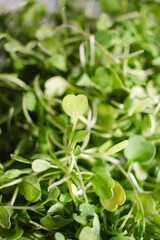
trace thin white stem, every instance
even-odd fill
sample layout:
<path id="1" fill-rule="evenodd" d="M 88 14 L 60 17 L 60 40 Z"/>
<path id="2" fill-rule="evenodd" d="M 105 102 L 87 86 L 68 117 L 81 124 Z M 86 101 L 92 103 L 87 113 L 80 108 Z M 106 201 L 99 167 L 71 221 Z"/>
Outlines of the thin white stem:
<path id="1" fill-rule="evenodd" d="M 128 214 L 125 218 L 120 227 L 120 229 L 124 229 L 123 228 L 127 222 L 129 218 L 130 218 L 132 213 L 135 206 L 135 203 L 134 203 Z"/>
<path id="2" fill-rule="evenodd" d="M 85 52 L 84 43 L 81 43 L 80 45 L 79 52 L 81 65 L 83 67 L 87 66 L 86 65 L 86 59 Z"/>
<path id="3" fill-rule="evenodd" d="M 95 62 L 95 39 L 94 35 L 91 35 L 90 38 L 90 65 L 93 66 L 94 66 Z"/>
<path id="4" fill-rule="evenodd" d="M 15 190 L 10 203 L 11 205 L 12 206 L 13 206 L 17 197 L 18 191 L 19 191 L 19 187 L 17 185 L 15 189 Z"/>
<path id="5" fill-rule="evenodd" d="M 24 179 L 22 178 L 18 178 L 20 179 L 17 179 L 11 182 L 5 184 L 1 186 L 0 185 L 0 189 L 1 189 L 15 185 L 19 183 Z"/>
<path id="6" fill-rule="evenodd" d="M 86 203 L 88 203 L 88 199 L 85 191 L 85 187 L 83 181 L 79 168 L 76 162 L 75 156 L 73 155 L 72 154 L 72 159 L 74 163 L 74 165 L 76 169 L 79 179 L 80 183 L 81 183 L 81 187 L 83 192 L 84 198 Z"/>
<path id="7" fill-rule="evenodd" d="M 69 177 L 63 177 L 63 178 L 56 182 L 55 182 L 48 187 L 48 191 L 49 191 L 53 188 L 60 185 L 68 180 Z"/>

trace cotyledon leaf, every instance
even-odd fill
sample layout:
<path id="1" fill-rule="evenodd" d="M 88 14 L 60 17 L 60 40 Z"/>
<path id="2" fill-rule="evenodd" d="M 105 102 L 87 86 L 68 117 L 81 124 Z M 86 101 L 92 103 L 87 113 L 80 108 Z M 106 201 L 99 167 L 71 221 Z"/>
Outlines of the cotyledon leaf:
<path id="1" fill-rule="evenodd" d="M 104 199 L 100 198 L 100 201 L 103 207 L 107 210 L 111 212 L 115 211 L 117 209 L 118 205 L 122 205 L 125 201 L 126 200 L 126 196 L 124 190 L 120 184 L 116 181 L 115 180 L 115 184 L 113 188 L 113 194 L 112 198 L 108 199 Z"/>
<path id="2" fill-rule="evenodd" d="M 75 122 L 76 122 L 79 117 L 85 113 L 88 107 L 88 101 L 86 96 L 82 94 L 80 94 L 76 96 L 72 94 L 65 96 L 62 102 L 62 104 L 63 108 L 67 115 L 68 115 L 73 118 Z"/>

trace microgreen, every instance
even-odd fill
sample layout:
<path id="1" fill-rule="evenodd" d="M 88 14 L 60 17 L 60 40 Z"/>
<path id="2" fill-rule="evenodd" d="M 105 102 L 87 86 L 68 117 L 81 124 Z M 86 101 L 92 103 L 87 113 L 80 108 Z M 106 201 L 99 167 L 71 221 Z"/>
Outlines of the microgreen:
<path id="1" fill-rule="evenodd" d="M 28 0 L 20 6 L 15 5 L 9 9 L 1 8 L 0 21 L 0 160 L 0 239 L 9 240 L 70 240 L 74 239 L 87 240 L 147 240 L 160 240 L 160 189 L 160 166 L 159 162 L 160 152 L 160 82 L 159 77 L 160 57 L 159 24 L 160 26 L 159 9 L 160 5 L 159 1 L 126 1 L 114 0 L 86 1 L 83 9 L 77 0 L 69 1 L 58 0 L 53 13 L 52 6 L 47 6 L 36 0 Z"/>
<path id="2" fill-rule="evenodd" d="M 80 94 L 76 96 L 72 94 L 65 96 L 63 100 L 62 105 L 64 110 L 67 114 L 68 115 L 73 118 L 74 123 L 76 123 L 79 117 L 83 115 L 86 111 L 88 107 L 88 101 L 86 97 L 87 96 L 85 96 L 81 94 Z"/>

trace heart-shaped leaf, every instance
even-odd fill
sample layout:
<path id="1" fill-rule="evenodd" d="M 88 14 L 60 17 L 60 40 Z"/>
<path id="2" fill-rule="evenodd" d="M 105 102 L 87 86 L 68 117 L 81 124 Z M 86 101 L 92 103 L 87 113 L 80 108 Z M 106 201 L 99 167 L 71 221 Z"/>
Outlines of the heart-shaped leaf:
<path id="1" fill-rule="evenodd" d="M 108 199 L 109 200 L 101 198 L 100 197 L 100 201 L 103 207 L 107 210 L 112 212 L 116 210 L 118 206 L 118 205 L 122 205 L 125 201 L 126 200 L 126 196 L 124 190 L 120 184 L 116 181 L 115 180 L 115 184 L 113 188 L 113 194 L 112 198 Z"/>
<path id="2" fill-rule="evenodd" d="M 134 135 L 129 139 L 129 143 L 125 150 L 124 149 L 124 154 L 127 159 L 133 161 L 138 162 L 142 162 L 140 163 L 146 162 L 153 159 L 153 158 L 155 154 L 155 146 L 150 142 L 144 140 L 142 136 L 138 135 Z"/>
<path id="3" fill-rule="evenodd" d="M 74 121 L 76 122 L 79 117 L 85 113 L 88 107 L 88 101 L 85 95 L 81 94 L 80 94 L 76 96 L 72 94 L 65 96 L 62 102 L 62 104 L 63 108 L 67 115 L 68 115 L 73 118 Z"/>
<path id="4" fill-rule="evenodd" d="M 94 218 L 92 217 L 96 214 L 95 213 L 93 206 L 89 204 L 84 203 L 80 205 L 80 209 L 79 207 L 81 213 L 80 214 L 80 215 L 75 214 L 77 213 L 73 214 L 73 218 L 76 219 L 74 220 L 81 224 L 84 225 L 88 224 L 87 223 L 88 216 L 89 217 Z"/>
<path id="5" fill-rule="evenodd" d="M 56 188 L 53 188 L 49 191 L 48 196 L 46 201 L 48 202 L 49 201 L 53 201 L 58 198 L 58 197 L 60 193 L 60 192 L 59 188 L 55 187 Z"/>
<path id="6" fill-rule="evenodd" d="M 114 185 L 114 181 L 110 176 L 104 175 L 97 175 L 99 174 L 96 175 L 92 177 L 91 177 L 90 181 L 92 182 L 93 187 L 96 194 L 103 199 L 110 199 L 112 197 L 113 193 L 112 189 Z"/>
<path id="7" fill-rule="evenodd" d="M 79 238 L 79 240 L 95 240 L 95 235 L 93 229 L 88 226 L 87 226 L 85 227 L 84 227 L 80 233 Z"/>

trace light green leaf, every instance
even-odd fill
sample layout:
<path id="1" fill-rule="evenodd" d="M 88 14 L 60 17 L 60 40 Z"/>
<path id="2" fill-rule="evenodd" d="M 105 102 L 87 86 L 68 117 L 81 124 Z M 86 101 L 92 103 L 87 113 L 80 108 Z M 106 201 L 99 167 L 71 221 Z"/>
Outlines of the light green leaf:
<path id="1" fill-rule="evenodd" d="M 125 140 L 115 145 L 109 149 L 106 153 L 108 155 L 112 155 L 124 149 L 128 146 L 128 140 Z"/>
<path id="2" fill-rule="evenodd" d="M 105 13 L 101 13 L 97 22 L 96 27 L 98 30 L 107 30 L 110 24 L 111 25 L 112 24 L 111 20 L 109 16 L 110 15 L 108 15 Z"/>
<path id="3" fill-rule="evenodd" d="M 53 77 L 49 79 L 45 82 L 45 95 L 49 98 L 51 98 L 55 96 L 60 96 L 64 93 L 66 89 L 68 84 L 67 83 L 65 79 L 63 77 L 59 76 L 54 76 L 56 77 Z"/>
<path id="4" fill-rule="evenodd" d="M 127 159 L 132 161 L 139 162 L 141 163 L 146 162 L 153 159 L 155 155 L 155 146 L 150 142 L 145 141 L 142 136 L 138 135 L 134 135 L 129 139 L 129 143 L 125 150 L 124 149 L 124 154 Z"/>
<path id="5" fill-rule="evenodd" d="M 65 96 L 62 102 L 62 104 L 63 108 L 67 115 L 68 115 L 73 118 L 75 122 L 76 122 L 79 117 L 85 113 L 88 107 L 88 101 L 85 95 L 81 94 L 80 94 L 76 96 L 72 94 Z"/>
<path id="6" fill-rule="evenodd" d="M 95 214 L 93 206 L 89 204 L 84 203 L 80 205 L 80 215 L 78 215 L 75 213 L 74 212 L 73 217 L 75 220 L 76 221 L 82 225 L 86 225 L 87 223 L 87 219 L 90 217 L 92 217 L 92 219 Z"/>
<path id="7" fill-rule="evenodd" d="M 34 93 L 30 91 L 28 91 L 25 96 L 26 100 L 26 106 L 28 110 L 32 112 L 35 111 L 37 103 L 37 101 L 36 97 Z"/>
<path id="8" fill-rule="evenodd" d="M 115 184 L 113 188 L 113 194 L 112 198 L 108 199 L 106 199 L 100 198 L 100 201 L 103 207 L 107 210 L 112 212 L 116 210 L 118 206 L 118 205 L 122 205 L 125 201 L 126 200 L 126 196 L 124 190 L 120 184 L 116 181 L 115 180 Z"/>
<path id="9" fill-rule="evenodd" d="M 20 186 L 20 193 L 25 197 L 27 201 L 31 202 L 35 202 L 39 200 L 41 195 L 41 192 L 40 185 L 36 176 L 28 175 L 30 176 L 25 177 L 21 183 Z"/>
<path id="10" fill-rule="evenodd" d="M 97 214 L 94 215 L 93 224 L 93 230 L 95 234 L 95 240 L 100 240 L 100 222 Z"/>
<path id="11" fill-rule="evenodd" d="M 89 133 L 89 132 L 82 130 L 81 130 L 77 132 L 74 137 L 72 142 L 72 146 L 73 146 L 77 143 L 83 141 Z"/>
<path id="12" fill-rule="evenodd" d="M 113 83 L 111 78 L 107 72 L 105 68 L 101 67 L 98 67 L 95 72 L 95 74 L 93 78 L 93 80 L 100 88 L 103 92 L 110 92 L 112 89 L 112 83 Z"/>
<path id="13" fill-rule="evenodd" d="M 93 169 L 92 167 L 92 173 L 93 171 L 96 175 L 100 175 L 103 176 L 101 175 L 105 176 L 108 175 L 106 176 L 110 176 L 109 170 L 109 166 L 107 164 L 103 164 L 103 163 L 99 165 L 97 164 L 98 165 L 94 165 Z"/>
<path id="14" fill-rule="evenodd" d="M 90 181 L 91 181 L 95 192 L 98 196 L 104 199 L 110 199 L 112 197 L 113 193 L 112 189 L 114 185 L 114 180 L 110 177 L 106 175 L 107 176 L 103 175 L 96 175 L 92 177 L 91 177 Z"/>
<path id="15" fill-rule="evenodd" d="M 55 240 L 65 240 L 65 238 L 63 234 L 59 232 L 56 232 L 55 236 Z"/>
<path id="16" fill-rule="evenodd" d="M 144 181 L 148 176 L 148 173 L 146 172 L 144 167 L 142 166 L 137 162 L 136 161 L 133 165 L 133 168 L 135 172 L 136 176 L 140 181 Z"/>
<path id="17" fill-rule="evenodd" d="M 75 156 L 79 156 L 81 153 L 81 149 L 79 145 L 77 145 L 75 149 L 73 151 L 73 155 Z"/>
<path id="18" fill-rule="evenodd" d="M 22 163 L 31 164 L 31 161 L 28 160 L 22 157 L 12 154 L 10 154 L 11 159 L 13 159 L 14 160 Z"/>
<path id="19" fill-rule="evenodd" d="M 46 38 L 52 37 L 53 36 L 53 32 L 54 32 L 52 27 L 47 25 L 40 25 L 38 29 L 37 27 L 37 30 L 35 34 L 38 40 L 44 40 Z"/>
<path id="20" fill-rule="evenodd" d="M 90 204 L 83 203 L 80 205 L 80 209 L 81 215 L 86 217 L 87 216 L 94 216 L 94 212 L 95 214 L 93 206 Z"/>
<path id="21" fill-rule="evenodd" d="M 139 100 L 136 102 L 132 104 L 134 105 L 131 105 L 130 109 L 129 107 L 128 115 L 131 116 L 135 113 L 139 112 L 143 112 L 141 111 L 145 110 L 145 108 L 149 106 L 151 102 L 151 100 L 152 99 L 148 98 L 143 100 Z"/>
<path id="22" fill-rule="evenodd" d="M 85 74 L 82 74 L 77 82 L 78 87 L 79 86 L 88 87 L 92 86 L 92 87 L 96 85 L 91 81 L 91 80 L 88 75 L 84 73 Z"/>
<path id="23" fill-rule="evenodd" d="M 57 54 L 53 55 L 53 56 L 49 58 L 49 63 L 52 70 L 53 67 L 53 69 L 55 68 L 64 72 L 68 71 L 67 70 L 67 66 L 65 57 L 61 55 Z"/>
<path id="24" fill-rule="evenodd" d="M 51 215 L 49 214 L 46 215 L 40 219 L 40 223 L 45 227 L 48 229 L 58 229 L 58 228 L 55 223 L 55 221 L 53 221 L 53 219 Z"/>
<path id="25" fill-rule="evenodd" d="M 95 235 L 93 229 L 92 230 L 89 226 L 85 226 L 87 227 L 84 227 L 80 233 L 79 238 L 79 240 L 95 240 Z"/>
<path id="26" fill-rule="evenodd" d="M 12 169 L 5 172 L 5 177 L 11 179 L 15 178 L 22 174 L 23 172 L 21 170 L 17 169 Z"/>
<path id="27" fill-rule="evenodd" d="M 151 216 L 149 215 L 154 215 L 156 214 L 155 203 L 153 199 L 149 194 L 145 193 L 139 193 L 139 197 L 142 204 L 145 216 L 146 217 Z"/>
<path id="28" fill-rule="evenodd" d="M 50 213 L 55 214 L 63 212 L 64 206 L 62 203 L 56 203 L 50 207 L 47 213 Z"/>
<path id="29" fill-rule="evenodd" d="M 60 191 L 58 187 L 54 187 L 56 188 L 51 188 L 48 194 L 47 201 L 48 202 L 49 201 L 53 201 L 58 198 L 58 197 L 60 193 Z"/>
<path id="30" fill-rule="evenodd" d="M 113 83 L 113 88 L 116 89 L 123 89 L 124 87 L 122 80 L 120 78 L 117 73 L 113 68 L 109 68 L 111 75 L 111 76 Z"/>
<path id="31" fill-rule="evenodd" d="M 37 160 L 34 160 L 32 164 L 32 168 L 34 172 L 41 172 L 46 170 L 52 167 L 52 166 L 48 161 L 40 159 L 35 159 Z"/>
<path id="32" fill-rule="evenodd" d="M 7 210 L 8 209 L 3 208 L 5 207 L 0 206 L 0 226 L 3 228 L 9 229 L 11 225 L 10 218 L 10 216 Z"/>
<path id="33" fill-rule="evenodd" d="M 66 225 L 73 222 L 73 219 L 72 218 L 66 219 L 59 215 L 56 215 L 52 216 L 49 214 L 46 215 L 40 219 L 41 224 L 47 228 L 50 229 L 57 229 Z"/>
<path id="34" fill-rule="evenodd" d="M 138 207 L 137 206 L 136 213 L 134 220 L 136 222 L 140 220 L 141 218 L 142 220 L 143 215 L 142 217 L 142 212 L 140 208 Z"/>

